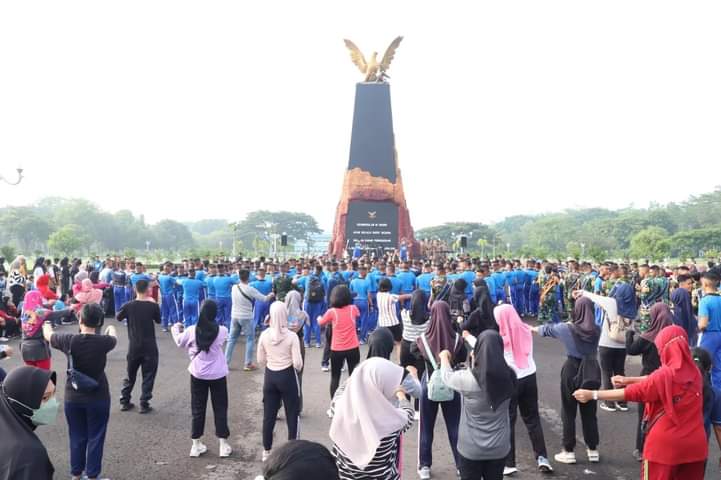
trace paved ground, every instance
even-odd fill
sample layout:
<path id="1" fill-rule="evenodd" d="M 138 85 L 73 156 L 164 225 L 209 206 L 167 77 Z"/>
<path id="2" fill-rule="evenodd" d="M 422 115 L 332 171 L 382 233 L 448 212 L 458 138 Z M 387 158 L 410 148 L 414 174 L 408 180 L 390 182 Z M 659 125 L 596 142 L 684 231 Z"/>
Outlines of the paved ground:
<path id="1" fill-rule="evenodd" d="M 209 448 L 209 453 L 199 459 L 189 459 L 190 440 L 189 381 L 186 369 L 188 361 L 183 351 L 175 348 L 168 334 L 162 334 L 158 329 L 161 359 L 153 403 L 155 411 L 148 415 L 140 415 L 136 412 L 120 412 L 117 399 L 125 368 L 126 335 L 122 325 L 118 330 L 120 337 L 118 348 L 110 354 L 107 371 L 114 400 L 105 451 L 104 475 L 113 479 L 183 479 L 228 480 L 251 479 L 259 472 L 261 451 L 260 430 L 262 415 L 261 389 L 263 372 L 245 373 L 240 370 L 244 344 L 238 346 L 229 380 L 231 441 L 235 451 L 230 459 L 221 459 L 217 457 L 218 445 L 212 434 L 212 418 L 209 411 L 205 441 Z M 574 466 L 555 465 L 555 479 L 638 479 L 639 465 L 631 458 L 636 418 L 635 406 L 628 413 L 611 413 L 599 411 L 601 464 L 590 465 L 585 459 L 585 448 L 580 441 L 576 451 L 580 463 Z M 559 343 L 551 339 L 536 339 L 535 348 L 544 431 L 550 457 L 560 449 L 559 374 L 563 359 Z M 304 377 L 305 409 L 301 424 L 301 437 L 328 444 L 329 419 L 324 415 L 328 405 L 329 374 L 320 371 L 321 350 L 313 348 L 307 352 L 307 367 Z M 67 428 L 61 413 L 56 426 L 38 428 L 39 435 L 47 447 L 57 472 L 56 478 L 64 478 L 69 469 L 68 464 Z M 450 451 L 441 419 L 438 419 L 434 448 L 433 477 L 437 479 L 455 479 L 455 469 L 451 466 Z M 535 472 L 528 437 L 520 422 L 517 428 L 520 473 L 515 476 L 521 479 L 543 478 Z M 403 456 L 404 478 L 416 478 L 417 427 L 405 436 Z M 713 445 L 707 478 L 719 478 L 719 450 Z M 64 386 L 66 362 L 64 356 L 55 352 L 54 365 Z M 281 421 L 276 429 L 276 442 L 284 442 L 286 435 L 285 424 Z M 18 356 L 3 362 L 2 366 L 8 370 L 21 363 Z M 629 373 L 637 373 L 640 368 L 637 360 L 628 360 Z M 71 331 L 76 327 L 62 327 L 63 331 Z"/>

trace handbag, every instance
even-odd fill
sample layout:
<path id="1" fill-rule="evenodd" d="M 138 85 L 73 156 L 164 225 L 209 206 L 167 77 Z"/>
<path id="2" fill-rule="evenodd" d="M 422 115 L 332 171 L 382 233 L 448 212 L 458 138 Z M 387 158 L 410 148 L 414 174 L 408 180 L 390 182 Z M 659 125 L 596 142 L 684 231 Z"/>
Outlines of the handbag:
<path id="1" fill-rule="evenodd" d="M 74 363 L 73 361 L 71 343 L 72 345 L 72 338 L 70 342 L 70 347 L 66 355 L 68 359 L 67 381 L 75 391 L 82 393 L 89 393 L 95 391 L 99 386 L 99 382 L 88 375 L 74 368 Z"/>
<path id="2" fill-rule="evenodd" d="M 428 399 L 437 402 L 444 402 L 454 400 L 455 392 L 443 383 L 442 376 L 436 362 L 433 354 L 428 344 L 425 334 L 421 334 L 421 338 L 430 362 L 434 370 L 427 384 Z M 459 336 L 456 334 L 455 344 L 457 344 Z"/>

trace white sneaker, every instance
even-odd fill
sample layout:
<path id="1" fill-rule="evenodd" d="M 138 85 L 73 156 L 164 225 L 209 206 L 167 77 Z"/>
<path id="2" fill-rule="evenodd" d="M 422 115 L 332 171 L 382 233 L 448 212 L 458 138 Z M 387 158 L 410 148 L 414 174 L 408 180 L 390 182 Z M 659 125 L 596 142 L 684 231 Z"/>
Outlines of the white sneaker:
<path id="1" fill-rule="evenodd" d="M 567 464 L 576 464 L 576 459 L 575 452 L 568 452 L 564 450 L 554 456 L 554 458 L 557 462 Z"/>
<path id="2" fill-rule="evenodd" d="M 328 367 L 330 366 L 325 365 L 321 366 L 321 370 L 324 372 L 329 372 L 330 368 Z"/>
<path id="3" fill-rule="evenodd" d="M 588 461 L 592 463 L 598 463 L 600 460 L 600 455 L 598 450 L 593 450 L 587 449 L 587 451 Z"/>
<path id="4" fill-rule="evenodd" d="M 1 337 L 0 338 L 0 342 L 4 342 L 3 343 L 10 341 L 9 340 L 7 337 L 3 336 Z"/>
<path id="5" fill-rule="evenodd" d="M 207 448 L 203 443 L 199 442 L 196 443 L 194 442 L 190 452 L 190 457 L 198 457 L 203 454 L 207 452 Z"/>
<path id="6" fill-rule="evenodd" d="M 414 414 L 414 421 L 419 421 L 420 419 L 420 413 L 419 411 L 415 411 Z"/>
<path id="7" fill-rule="evenodd" d="M 228 457 L 232 454 L 232 448 L 230 444 L 224 439 L 220 439 L 219 454 L 219 456 L 223 458 Z"/>
<path id="8" fill-rule="evenodd" d="M 504 467 L 503 475 L 505 476 L 509 476 L 514 474 L 518 472 L 518 469 L 515 467 Z"/>
<path id="9" fill-rule="evenodd" d="M 267 460 L 271 453 L 271 451 L 269 450 L 265 451 L 265 449 L 262 454 L 262 462 L 264 462 Z"/>
<path id="10" fill-rule="evenodd" d="M 428 480 L 431 478 L 430 471 L 430 467 L 426 466 L 422 467 L 418 470 L 419 479 L 423 480 Z"/>
<path id="11" fill-rule="evenodd" d="M 332 419 L 333 417 L 333 413 L 330 408 L 326 411 L 326 416 L 327 414 L 328 418 Z"/>

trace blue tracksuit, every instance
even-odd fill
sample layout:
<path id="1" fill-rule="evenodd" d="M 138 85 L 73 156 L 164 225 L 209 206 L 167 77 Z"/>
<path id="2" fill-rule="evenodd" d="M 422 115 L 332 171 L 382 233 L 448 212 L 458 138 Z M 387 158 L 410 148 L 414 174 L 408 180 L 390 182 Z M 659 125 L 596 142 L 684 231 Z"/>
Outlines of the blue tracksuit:
<path id="1" fill-rule="evenodd" d="M 113 295 L 114 296 L 115 312 L 119 312 L 123 304 L 127 302 L 130 299 L 127 296 L 126 288 L 127 284 L 127 277 L 124 271 L 117 270 L 112 273 Z"/>
<path id="2" fill-rule="evenodd" d="M 175 295 L 176 279 L 172 276 L 168 274 L 161 274 L 158 278 L 159 288 L 161 295 L 161 312 L 162 326 L 165 328 L 177 322 L 178 318 L 178 306 Z"/>
<path id="3" fill-rule="evenodd" d="M 321 336 L 321 330 L 317 318 L 325 313 L 326 307 L 325 301 L 313 302 L 308 301 L 309 292 L 308 287 L 310 283 L 313 279 L 318 279 L 324 283 L 324 288 L 327 292 L 327 285 L 323 282 L 323 278 L 319 277 L 314 274 L 311 274 L 306 277 L 302 277 L 298 280 L 297 285 L 304 290 L 304 304 L 303 308 L 309 317 L 310 324 L 309 328 L 304 328 L 304 341 L 307 347 L 312 341 L 314 335 L 316 338 L 316 344 L 319 345 L 322 343 Z"/>
<path id="4" fill-rule="evenodd" d="M 256 299 L 254 305 L 254 322 L 253 320 L 254 325 L 263 329 L 266 316 L 269 314 L 270 302 L 266 302 L 261 300 Z M 255 288 L 264 295 L 268 295 L 272 290 L 272 279 L 267 276 L 262 280 L 257 279 L 254 281 L 249 283 L 250 286 Z"/>
<path id="5" fill-rule="evenodd" d="M 505 289 L 506 282 L 505 275 L 500 271 L 492 273 L 491 277 L 493 278 L 496 291 L 496 302 L 506 302 L 506 298 Z"/>
<path id="6" fill-rule="evenodd" d="M 538 314 L 540 298 L 540 290 L 537 281 L 539 273 L 534 269 L 530 269 L 525 272 L 528 277 L 529 284 L 528 310 L 529 314 L 533 316 L 537 316 Z"/>
<path id="7" fill-rule="evenodd" d="M 208 275 L 205 280 L 207 293 L 209 299 L 215 300 L 216 296 L 215 289 L 215 279 L 218 278 L 214 275 Z"/>
<path id="8" fill-rule="evenodd" d="M 473 283 L 476 277 L 475 272 L 469 270 L 465 270 L 460 274 L 460 278 L 462 278 L 466 281 L 467 285 L 465 289 L 466 296 L 470 302 L 473 297 L 473 293 L 474 287 Z"/>
<path id="9" fill-rule="evenodd" d="M 196 279 L 184 278 L 177 281 L 182 285 L 183 295 L 183 304 L 182 308 L 183 312 L 184 323 L 185 327 L 197 324 L 199 313 L 199 303 L 200 293 L 205 285 L 202 281 Z"/>
<path id="10" fill-rule="evenodd" d="M 218 324 L 228 327 L 230 326 L 230 319 L 232 307 L 231 292 L 233 286 L 239 282 L 239 278 L 236 274 L 229 276 L 220 276 L 216 277 L 214 282 L 216 301 L 218 305 L 218 316 L 216 320 Z"/>
<path id="11" fill-rule="evenodd" d="M 512 297 L 513 305 L 518 313 L 522 315 L 525 311 L 524 290 L 526 279 L 526 274 L 524 270 L 520 269 L 513 270 Z"/>
<path id="12" fill-rule="evenodd" d="M 350 286 L 350 290 L 354 297 L 354 303 L 359 310 L 360 314 L 357 325 L 357 329 L 360 330 L 360 334 L 359 339 L 365 342 L 371 327 L 369 316 L 369 307 L 368 298 L 370 290 L 370 281 L 367 277 L 363 279 L 359 277 L 352 280 Z"/>
<path id="13" fill-rule="evenodd" d="M 411 294 L 415 290 L 417 286 L 417 282 L 416 275 L 409 271 L 402 271 L 397 274 L 397 278 L 401 285 L 401 294 Z M 406 300 L 403 304 L 403 308 L 410 309 L 410 300 Z"/>
<path id="14" fill-rule="evenodd" d="M 195 278 L 200 281 L 205 283 L 205 281 L 207 277 L 207 272 L 204 270 L 196 270 L 195 274 Z M 200 292 L 199 301 L 200 305 L 207 298 L 206 289 L 207 288 L 203 287 Z"/>
<path id="15" fill-rule="evenodd" d="M 434 275 L 431 273 L 422 273 L 417 277 L 416 281 L 418 288 L 430 295 L 431 291 L 431 283 L 433 279 Z"/>

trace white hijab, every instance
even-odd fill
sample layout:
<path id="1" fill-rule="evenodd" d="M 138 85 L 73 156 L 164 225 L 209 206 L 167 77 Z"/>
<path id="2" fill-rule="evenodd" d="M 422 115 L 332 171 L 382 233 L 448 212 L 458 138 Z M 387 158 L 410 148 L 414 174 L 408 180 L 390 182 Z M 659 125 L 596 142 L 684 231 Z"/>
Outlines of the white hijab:
<path id="1" fill-rule="evenodd" d="M 288 311 L 288 317 L 294 320 L 299 323 L 304 324 L 307 318 L 307 314 L 301 309 L 301 300 L 302 298 L 299 292 L 295 290 L 291 290 L 291 291 L 287 293 L 285 300 L 285 304 Z"/>
<path id="2" fill-rule="evenodd" d="M 374 357 L 364 361 L 357 366 L 347 382 L 345 390 L 336 401 L 334 416 L 330 428 L 330 438 L 334 443 L 357 467 L 364 469 L 371 462 L 382 439 L 402 429 L 408 423 L 408 415 L 394 405 L 395 390 L 400 386 L 403 375 L 403 368 L 381 357 Z"/>
<path id="3" fill-rule="evenodd" d="M 288 333 L 288 324 L 287 320 L 288 316 L 288 311 L 284 303 L 278 301 L 271 303 L 270 312 L 270 340 L 273 345 L 277 345 L 285 339 Z"/>

